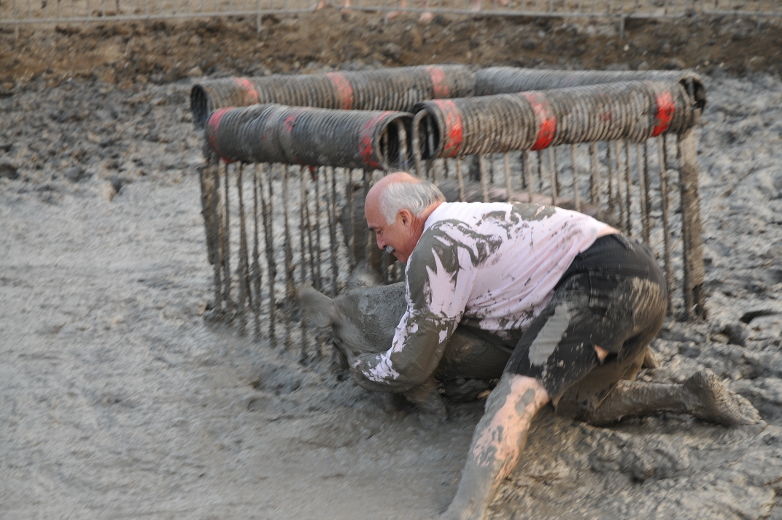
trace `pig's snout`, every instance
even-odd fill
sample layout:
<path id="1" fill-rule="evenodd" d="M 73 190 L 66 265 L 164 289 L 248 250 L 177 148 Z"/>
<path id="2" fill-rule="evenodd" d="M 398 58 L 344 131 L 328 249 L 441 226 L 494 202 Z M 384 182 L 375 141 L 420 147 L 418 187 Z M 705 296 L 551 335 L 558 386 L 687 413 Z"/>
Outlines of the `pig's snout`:
<path id="1" fill-rule="evenodd" d="M 297 288 L 297 299 L 304 316 L 305 321 L 315 328 L 326 328 L 332 326 L 335 316 L 335 307 L 333 299 L 308 286 Z"/>

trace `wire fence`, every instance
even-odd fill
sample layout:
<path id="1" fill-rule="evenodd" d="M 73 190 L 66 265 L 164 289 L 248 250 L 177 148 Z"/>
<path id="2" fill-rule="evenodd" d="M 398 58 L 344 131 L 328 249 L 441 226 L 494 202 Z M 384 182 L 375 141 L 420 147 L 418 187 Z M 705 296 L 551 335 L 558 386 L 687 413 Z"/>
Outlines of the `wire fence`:
<path id="1" fill-rule="evenodd" d="M 185 19 L 237 16 L 254 16 L 259 21 L 265 14 L 290 14 L 316 11 L 328 7 L 360 11 L 397 12 L 515 16 L 654 18 L 681 17 L 695 15 L 725 15 L 767 17 L 782 17 L 782 3 L 778 0 L 401 0 L 395 1 L 379 0 L 115 0 L 0 0 L 0 25 L 105 22 L 111 21 Z"/>

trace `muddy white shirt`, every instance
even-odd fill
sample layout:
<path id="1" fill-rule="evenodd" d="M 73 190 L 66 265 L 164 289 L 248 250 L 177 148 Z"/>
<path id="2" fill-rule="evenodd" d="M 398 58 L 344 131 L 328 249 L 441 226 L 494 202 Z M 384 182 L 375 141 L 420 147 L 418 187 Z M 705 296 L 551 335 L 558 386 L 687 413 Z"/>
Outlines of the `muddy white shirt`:
<path id="1" fill-rule="evenodd" d="M 609 226 L 586 215 L 554 207 L 525 203 L 456 203 L 441 203 L 427 219 L 423 233 L 406 266 L 406 310 L 397 327 L 391 347 L 383 353 L 362 355 L 353 361 L 354 373 L 361 385 L 369 388 L 403 391 L 422 383 L 434 372 L 444 352 L 447 340 L 460 322 L 500 335 L 508 331 L 523 330 L 551 299 L 554 288 L 577 254 L 587 249 Z"/>

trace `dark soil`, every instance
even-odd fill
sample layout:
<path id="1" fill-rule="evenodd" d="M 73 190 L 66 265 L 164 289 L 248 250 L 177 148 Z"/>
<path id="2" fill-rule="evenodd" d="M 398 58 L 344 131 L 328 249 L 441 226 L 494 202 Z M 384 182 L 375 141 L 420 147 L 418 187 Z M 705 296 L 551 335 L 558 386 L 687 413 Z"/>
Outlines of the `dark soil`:
<path id="1" fill-rule="evenodd" d="M 0 70 L 6 71 L 1 84 L 5 91 L 39 77 L 55 84 L 72 77 L 92 77 L 124 86 L 140 83 L 170 83 L 190 76 L 305 72 L 316 67 L 355 68 L 410 65 L 436 62 L 533 67 L 584 68 L 605 68 L 607 63 L 616 68 L 692 68 L 709 74 L 719 69 L 738 74 L 753 71 L 782 72 L 782 25 L 775 19 L 754 20 L 721 17 L 668 20 L 631 19 L 626 22 L 622 36 L 617 21 L 605 21 L 549 18 L 436 16 L 430 24 L 420 24 L 412 14 L 388 21 L 380 13 L 343 13 L 330 9 L 291 17 L 265 16 L 260 33 L 256 31 L 255 20 L 243 19 L 145 23 L 139 22 L 42 28 L 2 29 L 0 47 L 11 51 L 0 54 Z"/>

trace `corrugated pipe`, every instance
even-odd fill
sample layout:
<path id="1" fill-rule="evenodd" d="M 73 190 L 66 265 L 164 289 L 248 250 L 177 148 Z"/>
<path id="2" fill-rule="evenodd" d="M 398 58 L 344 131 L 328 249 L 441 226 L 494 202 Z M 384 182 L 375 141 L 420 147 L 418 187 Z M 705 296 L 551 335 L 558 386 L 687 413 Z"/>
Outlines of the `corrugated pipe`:
<path id="1" fill-rule="evenodd" d="M 416 103 L 430 99 L 473 96 L 474 74 L 468 67 L 459 65 L 429 65 L 423 66 L 381 69 L 369 71 L 333 72 L 322 74 L 294 75 L 276 75 L 252 78 L 231 78 L 202 81 L 191 88 L 191 110 L 194 123 L 199 128 L 203 127 L 210 113 L 220 108 L 272 103 L 293 106 L 303 106 L 334 109 L 410 111 Z"/>
<path id="2" fill-rule="evenodd" d="M 696 124 L 698 111 L 693 108 L 688 95 L 679 82 L 635 81 L 607 84 L 456 99 L 427 101 L 416 105 L 413 123 L 413 146 L 421 159 L 507 152 L 515 150 L 537 150 L 556 145 L 625 139 L 638 142 L 665 133 L 681 133 Z"/>
<path id="3" fill-rule="evenodd" d="M 205 134 L 207 146 L 225 162 L 237 161 L 251 163 L 279 163 L 373 169 L 387 169 L 398 164 L 406 165 L 411 149 L 408 130 L 412 119 L 410 112 L 337 110 L 267 104 L 236 108 L 221 108 L 212 113 L 207 120 Z"/>
<path id="4" fill-rule="evenodd" d="M 664 71 L 660 70 L 638 71 L 582 71 L 531 69 L 508 67 L 491 67 L 478 70 L 475 75 L 475 96 L 480 96 L 536 90 L 542 90 L 629 81 L 664 81 L 681 83 L 690 97 L 695 108 L 702 111 L 706 102 L 706 91 L 700 76 L 693 71 L 685 70 Z"/>

